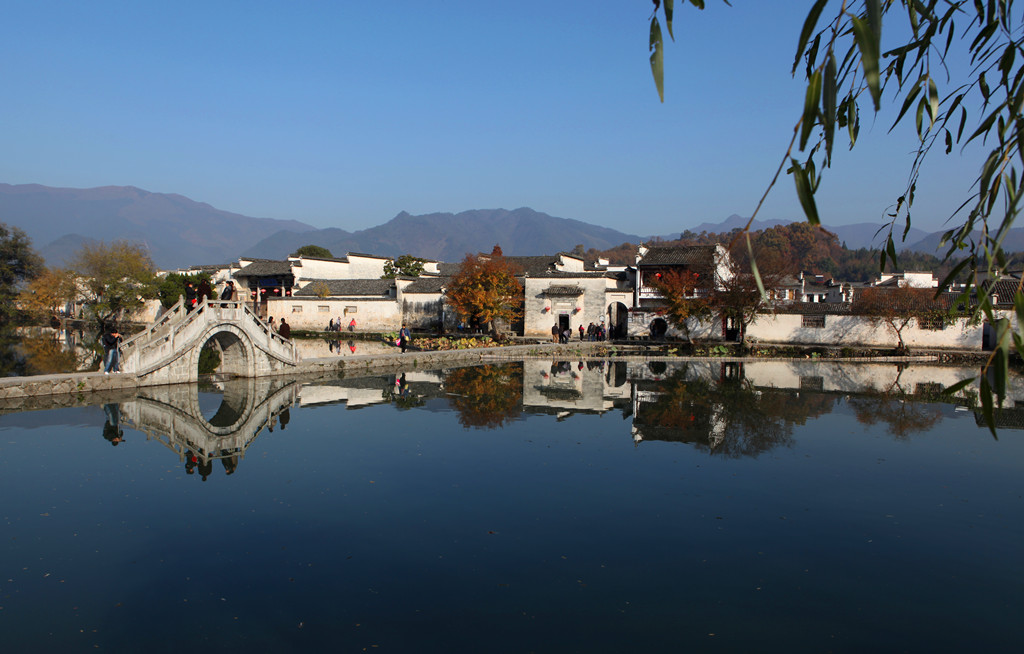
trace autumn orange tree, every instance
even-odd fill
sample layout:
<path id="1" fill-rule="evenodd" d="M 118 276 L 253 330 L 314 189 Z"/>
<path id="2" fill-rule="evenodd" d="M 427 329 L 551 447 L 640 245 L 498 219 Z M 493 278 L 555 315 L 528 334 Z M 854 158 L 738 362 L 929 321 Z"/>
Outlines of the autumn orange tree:
<path id="1" fill-rule="evenodd" d="M 510 363 L 501 365 L 477 366 L 454 369 L 447 373 L 445 379 L 445 386 L 450 404 L 458 411 L 460 423 L 467 428 L 472 427 L 494 429 L 516 419 L 522 411 L 523 383 L 523 368 L 521 363 Z"/>
<path id="2" fill-rule="evenodd" d="M 497 333 L 497 321 L 509 323 L 522 316 L 523 288 L 517 279 L 515 268 L 502 254 L 499 246 L 495 246 L 491 255 L 467 255 L 457 273 L 452 277 L 446 293 L 447 300 L 463 320 L 475 320 L 493 333 Z"/>
<path id="3" fill-rule="evenodd" d="M 32 280 L 24 290 L 18 295 L 18 300 L 21 310 L 37 320 L 53 320 L 61 318 L 61 309 L 76 298 L 78 291 L 75 277 L 70 271 L 54 268 L 44 269 L 39 276 Z"/>
<path id="4" fill-rule="evenodd" d="M 709 318 L 712 314 L 710 300 L 708 296 L 710 275 L 701 276 L 694 271 L 686 270 L 669 270 L 651 277 L 651 286 L 661 294 L 664 302 L 664 315 L 686 337 L 687 341 L 691 341 L 691 321 Z"/>

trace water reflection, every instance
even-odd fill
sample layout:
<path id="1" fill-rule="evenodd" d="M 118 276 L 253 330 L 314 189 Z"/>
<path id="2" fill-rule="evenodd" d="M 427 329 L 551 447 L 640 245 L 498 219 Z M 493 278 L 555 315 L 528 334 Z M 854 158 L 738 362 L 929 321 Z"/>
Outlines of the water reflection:
<path id="1" fill-rule="evenodd" d="M 332 380 L 238 379 L 204 386 L 186 385 L 146 388 L 113 395 L 23 399 L 0 407 L 0 413 L 102 403 L 104 418 L 102 437 L 114 447 L 126 441 L 125 427 L 173 451 L 187 475 L 207 480 L 219 467 L 227 477 L 238 471 L 247 450 L 261 434 L 288 428 L 292 408 L 342 403 L 350 411 L 387 403 L 401 410 L 455 411 L 462 428 L 495 430 L 528 414 L 545 414 L 567 422 L 577 415 L 615 413 L 628 423 L 622 434 L 637 446 L 648 441 L 684 443 L 702 452 L 727 458 L 754 457 L 774 449 L 793 447 L 794 427 L 838 409 L 852 414 L 861 425 L 881 427 L 898 440 L 929 431 L 955 411 L 975 410 L 973 393 L 966 391 L 956 400 L 943 395 L 942 390 L 975 373 L 972 369 L 936 366 L 861 365 L 772 361 L 747 363 L 536 359 L 502 364 Z M 1002 428 L 1022 428 L 1024 397 L 1013 397 L 999 414 Z M 1024 396 L 1024 383 L 1011 383 L 1012 392 Z"/>
<path id="2" fill-rule="evenodd" d="M 188 475 L 198 474 L 205 482 L 212 473 L 214 461 L 220 461 L 226 476 L 234 473 L 252 442 L 264 431 L 272 432 L 276 426 L 282 430 L 286 428 L 290 419 L 290 408 L 297 400 L 299 386 L 295 381 L 272 378 L 231 380 L 202 387 L 195 385 L 180 385 L 142 389 L 135 398 L 120 404 L 121 420 L 133 429 L 162 444 L 176 454 Z M 208 420 L 202 409 L 200 395 L 203 391 L 220 397 L 220 402 L 216 411 Z"/>
<path id="3" fill-rule="evenodd" d="M 30 326 L 26 327 L 6 327 L 0 330 L 0 376 L 24 376 L 98 370 L 101 356 L 101 349 L 98 344 L 97 335 L 80 329 L 69 329 Z"/>

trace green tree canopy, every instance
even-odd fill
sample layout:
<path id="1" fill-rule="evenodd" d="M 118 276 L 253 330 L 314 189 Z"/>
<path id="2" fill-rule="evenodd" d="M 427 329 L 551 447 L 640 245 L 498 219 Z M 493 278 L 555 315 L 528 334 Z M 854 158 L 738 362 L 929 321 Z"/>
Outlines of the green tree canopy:
<path id="1" fill-rule="evenodd" d="M 399 276 L 408 277 L 418 277 L 422 274 L 426 260 L 408 254 L 404 254 L 393 261 L 386 261 L 384 265 L 384 273 L 381 279 L 393 279 Z"/>
<path id="2" fill-rule="evenodd" d="M 116 241 L 110 244 L 101 242 L 94 245 L 84 245 L 72 262 L 71 269 L 79 275 L 79 285 L 86 306 L 93 314 L 101 326 L 124 319 L 128 313 L 142 307 L 146 299 L 157 297 L 157 280 L 152 262 L 146 251 L 138 244 L 125 241 Z"/>
<path id="3" fill-rule="evenodd" d="M 311 244 L 307 244 L 297 249 L 291 256 L 296 257 L 301 256 L 315 258 L 334 258 L 330 250 L 321 246 Z"/>
<path id="4" fill-rule="evenodd" d="M 15 299 L 21 284 L 38 276 L 43 270 L 43 261 L 31 246 L 31 241 L 21 229 L 0 223 L 0 324 L 7 322 L 15 313 Z"/>

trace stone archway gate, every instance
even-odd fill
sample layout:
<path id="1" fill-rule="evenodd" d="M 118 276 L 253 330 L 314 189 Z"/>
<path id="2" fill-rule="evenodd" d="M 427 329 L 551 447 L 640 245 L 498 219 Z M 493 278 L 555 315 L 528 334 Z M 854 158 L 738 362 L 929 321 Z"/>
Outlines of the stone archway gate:
<path id="1" fill-rule="evenodd" d="M 288 373 L 298 365 L 299 357 L 294 343 L 278 335 L 243 302 L 205 300 L 189 313 L 185 309 L 184 300 L 177 303 L 144 331 L 123 342 L 120 347 L 121 372 L 134 374 L 141 386 L 197 382 L 199 357 L 204 344 L 213 339 L 221 351 L 221 372 L 243 377 L 256 377 Z"/>

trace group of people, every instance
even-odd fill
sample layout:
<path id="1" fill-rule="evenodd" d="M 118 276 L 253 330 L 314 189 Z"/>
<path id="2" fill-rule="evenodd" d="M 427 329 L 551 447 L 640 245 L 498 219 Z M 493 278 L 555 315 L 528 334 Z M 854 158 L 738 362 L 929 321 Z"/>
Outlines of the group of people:
<path id="1" fill-rule="evenodd" d="M 186 312 L 190 312 L 193 310 L 207 298 L 212 295 L 212 289 L 208 280 L 203 278 L 197 287 L 191 282 L 186 282 L 185 293 Z"/>
<path id="2" fill-rule="evenodd" d="M 588 327 L 584 328 L 582 324 L 578 327 L 579 337 L 580 341 L 602 341 L 607 339 L 607 333 L 604 324 L 598 324 L 591 322 Z M 552 342 L 559 343 L 568 343 L 572 336 L 572 331 L 567 325 L 563 330 L 556 322 L 551 329 L 552 338 Z"/>
<path id="3" fill-rule="evenodd" d="M 578 329 L 579 331 L 579 336 L 581 341 L 601 341 L 606 340 L 606 336 L 607 336 L 604 324 L 598 324 L 591 322 L 586 329 L 581 324 Z"/>
<path id="4" fill-rule="evenodd" d="M 271 315 L 268 320 L 268 324 L 272 331 L 274 331 L 285 339 L 290 339 L 290 325 L 286 322 L 285 318 L 281 318 L 280 322 L 275 324 L 275 318 Z"/>
<path id="5" fill-rule="evenodd" d="M 341 331 L 342 329 L 342 322 L 340 316 L 335 319 L 332 318 L 329 322 L 327 329 L 328 332 Z M 354 332 L 356 328 L 356 321 L 353 317 L 348 324 L 347 328 L 349 332 Z"/>

